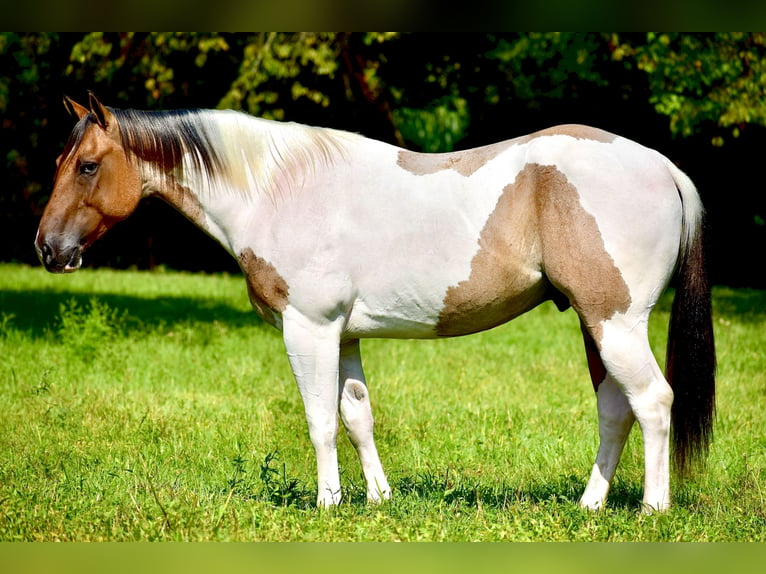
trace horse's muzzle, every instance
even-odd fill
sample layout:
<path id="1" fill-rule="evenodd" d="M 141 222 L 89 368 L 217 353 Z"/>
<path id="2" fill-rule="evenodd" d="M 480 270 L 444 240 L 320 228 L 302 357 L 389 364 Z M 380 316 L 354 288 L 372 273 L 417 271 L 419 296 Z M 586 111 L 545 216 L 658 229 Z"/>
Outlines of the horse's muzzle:
<path id="1" fill-rule="evenodd" d="M 62 245 L 48 242 L 41 238 L 38 232 L 35 242 L 35 248 L 39 259 L 47 271 L 55 273 L 66 273 L 75 271 L 79 269 L 82 263 L 82 248 L 78 243 Z"/>

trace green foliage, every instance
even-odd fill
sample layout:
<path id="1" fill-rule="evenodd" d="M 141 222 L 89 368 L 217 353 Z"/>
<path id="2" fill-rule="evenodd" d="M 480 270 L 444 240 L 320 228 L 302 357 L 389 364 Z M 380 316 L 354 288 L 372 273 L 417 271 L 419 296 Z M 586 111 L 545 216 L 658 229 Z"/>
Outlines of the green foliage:
<path id="1" fill-rule="evenodd" d="M 65 72 L 85 84 L 116 84 L 118 98 L 125 100 L 145 100 L 145 106 L 155 107 L 177 91 L 188 94 L 196 84 L 190 70 L 201 70 L 209 64 L 212 56 L 229 51 L 229 45 L 225 37 L 216 33 L 162 33 L 144 34 L 128 32 L 119 34 L 98 32 L 85 34 L 71 49 L 70 62 Z M 182 71 L 181 78 L 177 77 L 177 68 Z"/>
<path id="2" fill-rule="evenodd" d="M 424 152 L 440 152 L 451 151 L 459 140 L 463 138 L 470 122 L 470 115 L 466 100 L 462 98 L 451 98 L 445 97 L 430 103 L 427 107 L 422 109 L 416 108 L 400 107 L 395 110 L 393 116 L 404 139 L 414 144 Z"/>
<path id="3" fill-rule="evenodd" d="M 28 205 L 29 198 L 39 191 L 43 185 L 35 175 L 36 158 L 30 157 L 44 149 L 45 140 L 44 135 L 50 121 L 44 115 L 32 114 L 14 105 L 23 100 L 32 104 L 49 96 L 46 89 L 49 78 L 56 74 L 56 59 L 49 56 L 59 42 L 59 34 L 43 33 L 26 34 L 2 32 L 0 36 L 0 112 L 2 119 L 3 141 L 0 145 L 0 174 L 8 173 L 8 177 L 3 177 L 7 191 L 0 196 L 0 211 L 13 214 L 19 207 Z"/>
<path id="4" fill-rule="evenodd" d="M 284 119 L 285 111 L 280 97 L 287 95 L 293 100 L 305 98 L 325 108 L 329 105 L 329 97 L 319 89 L 306 84 L 313 84 L 323 77 L 333 77 L 338 67 L 338 53 L 334 33 L 302 33 L 292 34 L 271 32 L 258 34 L 245 41 L 238 75 L 218 105 L 223 108 L 243 109 L 253 114 L 278 119 Z"/>
<path id="5" fill-rule="evenodd" d="M 605 73 L 605 43 L 603 35 L 576 33 L 530 33 L 511 38 L 500 37 L 497 41 L 497 47 L 488 54 L 490 61 L 496 60 L 506 74 L 513 86 L 513 91 L 516 97 L 533 102 L 537 107 L 547 99 L 557 99 L 577 97 L 570 89 L 574 80 L 605 88 L 608 84 L 608 77 Z"/>
<path id="6" fill-rule="evenodd" d="M 766 125 L 766 33 L 720 32 L 703 34 L 648 33 L 644 42 L 629 43 L 621 47 L 620 59 L 628 57 L 636 62 L 638 68 L 646 73 L 649 81 L 650 101 L 658 112 L 670 118 L 670 128 L 673 133 L 687 137 L 696 133 L 707 124 L 728 129 L 719 131 L 712 139 L 713 145 L 722 145 L 726 131 L 731 137 L 738 137 L 745 124 Z"/>
<path id="7" fill-rule="evenodd" d="M 3 33 L 0 37 L 0 57 L 11 56 L 15 68 L 0 76 L 0 111 L 5 111 L 19 84 L 27 89 L 40 89 L 59 72 L 87 86 L 105 84 L 121 99 L 156 107 L 175 94 L 188 98 L 215 82 L 221 92 L 212 105 L 246 110 L 254 114 L 283 119 L 290 103 L 304 99 L 321 108 L 339 104 L 339 95 L 395 104 L 393 122 L 430 150 L 440 128 L 449 134 L 443 138 L 447 149 L 464 134 L 470 118 L 464 110 L 467 93 L 483 92 L 485 105 L 501 104 L 507 94 L 538 107 L 547 101 L 578 97 L 577 85 L 608 89 L 617 66 L 647 74 L 650 102 L 658 112 L 669 117 L 671 132 L 690 137 L 709 121 L 735 135 L 746 124 L 766 125 L 766 34 L 760 33 L 649 34 L 644 36 L 626 34 L 542 33 L 466 36 L 468 45 L 475 42 L 485 51 L 481 55 L 455 48 L 443 59 L 423 61 L 423 74 L 417 79 L 397 77 L 395 70 L 380 74 L 389 60 L 397 60 L 399 48 L 409 51 L 404 57 L 417 60 L 418 56 L 398 34 L 281 33 L 235 34 L 203 33 L 90 33 L 64 38 L 49 33 L 29 34 Z M 58 71 L 46 56 L 60 45 L 70 63 Z M 441 93 L 412 106 L 423 86 L 438 86 Z M 483 75 L 467 76 L 466 69 L 483 68 Z"/>
<path id="8" fill-rule="evenodd" d="M 57 34 L 47 33 L 26 34 L 7 32 L 2 32 L 0 36 L 0 59 L 10 64 L 0 76 L 0 113 L 5 113 L 14 90 L 13 84 L 17 82 L 26 90 L 34 92 L 44 85 L 47 76 L 53 72 L 49 61 L 46 56 L 57 38 Z"/>
<path id="9" fill-rule="evenodd" d="M 315 462 L 301 405 L 278 332 L 261 324 L 250 309 L 242 277 L 234 276 L 84 270 L 64 277 L 22 266 L 2 265 L 0 273 L 0 409 L 0 541 L 656 541 L 766 541 L 766 444 L 763 439 L 762 397 L 766 389 L 764 345 L 766 292 L 716 288 L 714 310 L 720 367 L 717 429 L 707 472 L 686 483 L 673 482 L 674 507 L 664 516 L 639 515 L 643 476 L 641 439 L 635 427 L 626 447 L 606 510 L 594 514 L 576 506 L 598 446 L 595 407 L 576 317 L 548 303 L 496 330 L 450 341 L 364 341 L 363 349 L 376 422 L 376 439 L 395 497 L 381 506 L 367 506 L 357 457 L 341 430 L 339 445 L 344 503 L 329 512 L 315 509 Z M 662 356 L 671 297 L 665 296 L 650 321 L 650 338 L 656 354 Z M 81 356 L 98 341 L 97 354 Z"/>

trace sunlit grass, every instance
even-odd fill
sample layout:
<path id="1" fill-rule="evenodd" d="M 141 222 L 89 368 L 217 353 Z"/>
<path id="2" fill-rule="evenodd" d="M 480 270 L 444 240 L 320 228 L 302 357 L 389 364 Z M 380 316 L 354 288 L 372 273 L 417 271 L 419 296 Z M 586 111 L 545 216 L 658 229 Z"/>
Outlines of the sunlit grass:
<path id="1" fill-rule="evenodd" d="M 675 507 L 664 516 L 639 515 L 643 472 L 640 433 L 632 433 L 605 512 L 589 513 L 576 506 L 598 445 L 595 401 L 588 375 L 576 316 L 547 304 L 501 328 L 470 337 L 441 341 L 364 341 L 362 345 L 376 420 L 378 446 L 395 493 L 394 500 L 377 507 L 367 505 L 356 454 L 342 435 L 339 442 L 345 503 L 330 512 L 315 509 L 315 464 L 300 400 L 277 332 L 261 323 L 250 309 L 241 277 L 84 270 L 69 276 L 50 276 L 40 269 L 3 264 L 0 277 L 0 540 L 766 540 L 764 404 L 766 397 L 766 292 L 720 289 L 715 292 L 719 379 L 718 424 L 707 472 L 682 485 L 674 483 Z M 662 358 L 670 298 L 665 297 L 650 325 L 652 345 Z"/>

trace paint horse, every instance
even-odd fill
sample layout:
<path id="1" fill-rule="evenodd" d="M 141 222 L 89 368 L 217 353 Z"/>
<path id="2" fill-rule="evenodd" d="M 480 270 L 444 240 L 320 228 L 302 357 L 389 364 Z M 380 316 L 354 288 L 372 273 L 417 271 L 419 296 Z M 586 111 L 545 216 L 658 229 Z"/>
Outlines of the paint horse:
<path id="1" fill-rule="evenodd" d="M 715 365 L 709 287 L 705 276 L 701 234 L 703 210 L 693 183 L 663 155 L 624 138 L 587 126 L 565 125 L 484 147 L 444 154 L 415 153 L 347 132 L 265 120 L 232 111 L 143 112 L 105 107 L 92 94 L 87 108 L 65 98 L 65 106 L 79 118 L 57 162 L 54 187 L 34 241 L 41 261 L 50 272 L 71 272 L 81 267 L 82 253 L 117 222 L 129 216 L 145 196 L 158 195 L 217 240 L 240 262 L 252 304 L 262 318 L 282 331 L 287 354 L 304 403 L 310 438 L 316 452 L 319 507 L 339 504 L 341 495 L 336 446 L 339 416 L 361 460 L 369 501 L 389 498 L 391 491 L 376 449 L 369 395 L 360 357 L 360 338 L 435 338 L 465 335 L 498 326 L 550 299 L 562 310 L 572 306 L 580 319 L 590 373 L 597 397 L 600 447 L 580 504 L 593 510 L 603 506 L 627 436 L 637 419 L 644 439 L 645 469 L 644 510 L 664 510 L 669 506 L 670 436 L 680 470 L 703 458 L 713 434 Z M 670 324 L 666 380 L 650 349 L 647 334 L 648 315 L 675 273 L 679 276 Z"/>

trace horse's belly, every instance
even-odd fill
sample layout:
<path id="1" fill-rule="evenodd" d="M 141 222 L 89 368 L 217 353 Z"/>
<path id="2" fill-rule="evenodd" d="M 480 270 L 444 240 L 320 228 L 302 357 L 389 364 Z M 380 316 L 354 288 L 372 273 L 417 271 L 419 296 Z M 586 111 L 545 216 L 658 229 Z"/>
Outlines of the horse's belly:
<path id="1" fill-rule="evenodd" d="M 478 277 L 472 276 L 467 280 L 447 290 L 436 328 L 436 334 L 441 337 L 459 336 L 490 329 L 506 322 L 530 310 L 546 299 L 547 285 L 540 271 L 529 271 L 518 268 L 499 268 L 492 273 Z"/>
<path id="2" fill-rule="evenodd" d="M 486 330 L 504 323 L 535 307 L 546 298 L 547 286 L 540 272 L 517 267 L 499 266 L 488 274 L 472 275 L 465 280 L 429 290 L 399 290 L 395 293 L 368 292 L 365 296 L 357 299 L 348 317 L 346 332 L 348 337 L 431 338 L 459 336 Z"/>
<path id="3" fill-rule="evenodd" d="M 410 282 L 391 289 L 380 288 L 361 290 L 348 316 L 345 330 L 348 336 L 355 337 L 406 338 L 437 338 L 436 328 L 445 288 L 434 284 L 419 289 Z"/>

